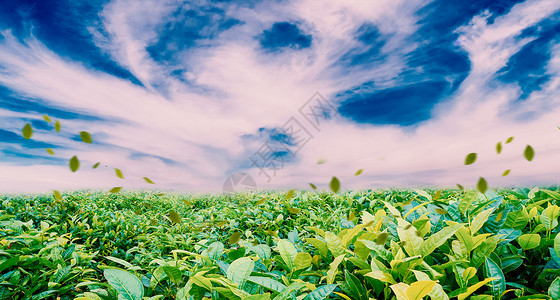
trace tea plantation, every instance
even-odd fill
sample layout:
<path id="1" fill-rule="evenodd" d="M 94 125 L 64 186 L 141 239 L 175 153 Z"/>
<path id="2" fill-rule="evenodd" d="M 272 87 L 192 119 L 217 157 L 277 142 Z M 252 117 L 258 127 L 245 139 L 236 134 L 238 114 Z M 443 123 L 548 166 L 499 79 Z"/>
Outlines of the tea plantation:
<path id="1" fill-rule="evenodd" d="M 453 190 L 380 190 L 339 193 L 297 192 L 293 193 L 265 192 L 230 195 L 185 195 L 138 192 L 123 193 L 77 192 L 62 195 L 59 200 L 50 195 L 0 195 L 0 299 L 77 299 L 81 300 L 118 299 L 136 300 L 143 299 L 276 299 L 318 300 L 323 299 L 390 300 L 443 299 L 560 299 L 560 238 L 558 225 L 560 193 L 555 189 L 526 189 L 516 188 L 485 192 Z"/>

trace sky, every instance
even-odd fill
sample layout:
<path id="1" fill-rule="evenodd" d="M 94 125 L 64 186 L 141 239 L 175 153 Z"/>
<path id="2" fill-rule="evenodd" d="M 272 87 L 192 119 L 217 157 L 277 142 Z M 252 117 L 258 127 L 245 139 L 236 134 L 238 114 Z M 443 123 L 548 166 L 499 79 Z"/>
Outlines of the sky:
<path id="1" fill-rule="evenodd" d="M 326 190 L 333 175 L 340 179 L 343 190 L 394 187 L 432 187 L 475 186 L 480 177 L 486 178 L 490 187 L 558 184 L 560 169 L 560 0 L 505 1 L 501 0 L 341 0 L 209 1 L 123 0 L 4 0 L 0 8 L 0 193 L 66 191 L 80 189 L 152 189 L 188 192 L 221 192 L 224 188 L 309 189 L 309 183 Z M 522 154 L 528 144 L 536 151 L 533 161 L 526 160 Z M 76 155 L 81 165 L 75 173 L 69 169 L 69 159 Z M 23 138 L 22 129 L 28 122 L 34 130 L 31 139 Z M 467 153 L 477 153 L 477 161 L 471 165 L 464 164 Z M 80 138 L 80 131 L 90 132 L 93 143 L 84 143 Z M 115 167 L 123 171 L 124 179 L 115 176 Z M 61 122 L 60 133 L 54 130 L 54 121 Z M 495 150 L 498 141 L 504 146 L 500 154 Z M 148 184 L 142 177 L 149 177 L 156 185 Z"/>

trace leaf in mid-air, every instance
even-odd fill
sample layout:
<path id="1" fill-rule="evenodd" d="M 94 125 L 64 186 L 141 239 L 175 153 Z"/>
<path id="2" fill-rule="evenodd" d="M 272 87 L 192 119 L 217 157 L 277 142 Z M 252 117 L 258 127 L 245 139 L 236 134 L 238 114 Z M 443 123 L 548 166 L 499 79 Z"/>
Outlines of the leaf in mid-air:
<path id="1" fill-rule="evenodd" d="M 315 190 L 317 189 L 316 185 L 312 183 L 309 183 L 310 187 Z"/>
<path id="2" fill-rule="evenodd" d="M 532 161 L 534 157 L 535 153 L 534 154 L 534 149 L 529 145 L 527 145 L 524 151 L 524 156 L 528 161 Z"/>
<path id="3" fill-rule="evenodd" d="M 506 176 L 509 175 L 511 170 L 509 169 L 507 170 L 505 170 L 502 175 L 502 176 Z"/>
<path id="4" fill-rule="evenodd" d="M 23 127 L 22 131 L 23 137 L 26 139 L 30 139 L 33 133 L 33 130 L 30 123 L 28 123 Z"/>
<path id="5" fill-rule="evenodd" d="M 465 161 L 465 165 L 469 165 L 473 164 L 476 160 L 477 156 L 477 153 L 470 153 L 466 156 Z"/>
<path id="6" fill-rule="evenodd" d="M 330 183 L 330 188 L 334 193 L 338 193 L 338 192 L 340 189 L 340 182 L 337 177 L 335 177 L 333 176 Z"/>
<path id="7" fill-rule="evenodd" d="M 108 192 L 113 193 L 119 193 L 117 192 L 121 191 L 122 187 L 115 187 L 113 188 Z"/>
<path id="8" fill-rule="evenodd" d="M 143 178 L 147 183 L 152 184 L 156 184 L 154 182 L 147 177 L 143 177 Z"/>
<path id="9" fill-rule="evenodd" d="M 296 190 L 292 189 L 288 191 L 285 197 L 286 200 L 291 199 L 294 195 L 295 191 Z"/>
<path id="10" fill-rule="evenodd" d="M 514 138 L 515 137 L 509 137 L 506 141 L 505 143 L 508 144 L 512 142 Z"/>
<path id="11" fill-rule="evenodd" d="M 56 190 L 53 191 L 54 197 L 57 200 L 62 200 L 62 196 L 60 192 Z"/>
<path id="12" fill-rule="evenodd" d="M 464 190 L 464 187 L 460 184 L 456 184 L 457 186 L 460 190 Z"/>
<path id="13" fill-rule="evenodd" d="M 363 173 L 363 169 L 359 169 L 355 174 L 354 176 L 358 176 L 362 174 Z"/>
<path id="14" fill-rule="evenodd" d="M 50 148 L 46 148 L 46 150 L 49 154 L 54 155 L 55 155 L 54 151 Z"/>
<path id="15" fill-rule="evenodd" d="M 170 211 L 169 213 L 169 217 L 171 221 L 175 224 L 180 223 L 181 221 L 181 217 L 178 213 L 174 211 Z"/>
<path id="16" fill-rule="evenodd" d="M 501 142 L 498 142 L 496 146 L 496 150 L 498 154 L 500 154 L 502 150 L 502 146 Z"/>
<path id="17" fill-rule="evenodd" d="M 89 133 L 85 131 L 81 131 L 80 134 L 80 138 L 81 138 L 83 142 L 88 143 L 92 143 L 92 139 L 90 134 Z"/>
<path id="18" fill-rule="evenodd" d="M 98 162 L 94 164 L 92 168 L 95 169 L 100 165 L 100 162 Z"/>
<path id="19" fill-rule="evenodd" d="M 45 115 L 43 117 L 45 121 L 50 123 L 51 122 L 52 122 L 49 116 Z"/>
<path id="20" fill-rule="evenodd" d="M 61 126 L 60 122 L 58 120 L 55 122 L 55 126 L 54 127 L 56 132 L 60 132 Z"/>
<path id="21" fill-rule="evenodd" d="M 117 168 L 115 168 L 115 172 L 116 176 L 122 179 L 124 179 L 124 176 L 121 170 Z"/>
<path id="22" fill-rule="evenodd" d="M 70 159 L 69 164 L 69 166 L 72 172 L 76 172 L 79 169 L 80 163 L 77 157 L 78 156 L 74 156 Z"/>
<path id="23" fill-rule="evenodd" d="M 484 194 L 487 191 L 488 187 L 487 181 L 482 177 L 480 177 L 478 182 L 477 185 L 477 189 L 480 193 Z"/>

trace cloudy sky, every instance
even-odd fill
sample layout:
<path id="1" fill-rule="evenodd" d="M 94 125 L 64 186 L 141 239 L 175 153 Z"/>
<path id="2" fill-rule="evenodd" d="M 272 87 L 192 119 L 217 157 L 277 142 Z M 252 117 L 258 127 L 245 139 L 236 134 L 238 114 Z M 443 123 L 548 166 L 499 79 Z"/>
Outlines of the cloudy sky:
<path id="1" fill-rule="evenodd" d="M 3 0 L 0 9 L 0 192 L 34 192 L 122 186 L 126 189 L 149 189 L 219 192 L 229 175 L 240 171 L 251 175 L 260 189 L 307 188 L 310 182 L 324 189 L 333 175 L 339 177 L 343 188 L 371 188 L 391 186 L 474 186 L 481 175 L 493 186 L 558 184 L 560 163 L 560 0 L 503 1 L 499 0 L 369 0 L 185 1 L 145 0 Z M 522 156 L 526 145 L 531 145 L 537 154 L 531 163 Z M 80 170 L 71 173 L 68 160 L 75 155 L 81 160 Z M 29 122 L 34 129 L 31 139 L 22 138 L 22 128 Z M 94 143 L 86 144 L 79 138 L 79 131 L 90 131 Z M 475 164 L 464 166 L 465 156 L 471 152 L 479 153 Z M 122 169 L 125 179 L 116 178 L 114 168 Z M 56 119 L 62 126 L 58 133 L 52 128 Z M 143 180 L 144 175 L 157 183 L 154 187 Z M 501 154 L 496 153 L 497 142 L 504 144 Z M 363 175 L 353 176 L 358 169 L 364 169 Z M 510 176 L 500 176 L 510 168 Z M 43 120 L 47 114 L 53 122 Z"/>

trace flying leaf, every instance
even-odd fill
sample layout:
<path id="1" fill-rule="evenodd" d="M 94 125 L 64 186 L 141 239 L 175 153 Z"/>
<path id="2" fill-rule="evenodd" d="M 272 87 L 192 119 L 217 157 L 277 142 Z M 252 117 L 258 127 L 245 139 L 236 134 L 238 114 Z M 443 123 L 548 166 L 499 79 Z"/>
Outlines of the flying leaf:
<path id="1" fill-rule="evenodd" d="M 169 214 L 169 219 L 175 224 L 176 224 L 181 222 L 181 217 L 178 213 L 174 211 L 170 211 Z"/>
<path id="2" fill-rule="evenodd" d="M 487 191 L 488 187 L 487 181 L 482 177 L 480 177 L 477 184 L 477 190 L 483 194 Z"/>
<path id="3" fill-rule="evenodd" d="M 239 241 L 241 236 L 240 232 L 234 232 L 229 238 L 229 244 L 231 245 L 235 244 Z"/>
<path id="4" fill-rule="evenodd" d="M 505 170 L 502 175 L 502 176 L 506 176 L 509 175 L 511 170 L 509 169 L 507 170 Z"/>
<path id="5" fill-rule="evenodd" d="M 315 190 L 317 189 L 316 185 L 312 184 L 314 183 L 309 183 L 310 187 Z"/>
<path id="6" fill-rule="evenodd" d="M 355 174 L 354 176 L 358 176 L 362 174 L 363 173 L 363 169 L 359 169 Z"/>
<path id="7" fill-rule="evenodd" d="M 146 177 L 143 177 L 143 178 L 147 183 L 151 184 L 155 184 L 153 181 Z"/>
<path id="8" fill-rule="evenodd" d="M 90 134 L 89 133 L 85 131 L 81 131 L 80 134 L 80 138 L 81 138 L 83 142 L 88 143 L 92 143 L 92 139 Z"/>
<path id="9" fill-rule="evenodd" d="M 50 148 L 46 148 L 46 150 L 49 154 L 54 155 L 55 155 L 54 151 Z"/>
<path id="10" fill-rule="evenodd" d="M 470 153 L 466 156 L 465 161 L 465 165 L 469 165 L 473 164 L 476 160 L 477 156 L 477 153 Z"/>
<path id="11" fill-rule="evenodd" d="M 456 184 L 457 186 L 460 190 L 464 190 L 464 187 L 460 184 Z"/>
<path id="12" fill-rule="evenodd" d="M 77 157 L 78 156 L 74 156 L 70 159 L 69 164 L 69 166 L 72 172 L 76 172 L 79 168 L 80 167 L 80 163 Z"/>
<path id="13" fill-rule="evenodd" d="M 319 159 L 317 162 L 318 165 L 325 164 L 326 162 L 326 160 L 324 159 Z"/>
<path id="14" fill-rule="evenodd" d="M 287 198 L 287 200 L 292 198 L 294 195 L 295 191 L 296 190 L 292 189 L 288 191 L 285 197 L 286 200 Z"/>
<path id="15" fill-rule="evenodd" d="M 54 197 L 57 200 L 62 200 L 62 196 L 60 192 L 56 190 L 53 191 Z"/>
<path id="16" fill-rule="evenodd" d="M 529 145 L 527 145 L 524 152 L 524 156 L 528 161 L 532 161 L 534 157 L 535 153 L 534 154 L 534 149 Z"/>
<path id="17" fill-rule="evenodd" d="M 95 169 L 100 165 L 100 162 L 98 162 L 94 164 L 92 168 Z"/>
<path id="18" fill-rule="evenodd" d="M 26 139 L 30 139 L 33 133 L 33 130 L 30 123 L 27 123 L 23 128 L 22 133 L 24 138 Z"/>
<path id="19" fill-rule="evenodd" d="M 333 176 L 331 180 L 330 185 L 331 190 L 335 193 L 339 193 L 338 192 L 340 188 L 340 182 L 337 177 L 335 177 Z"/>
<path id="20" fill-rule="evenodd" d="M 55 126 L 54 127 L 56 132 L 60 132 L 61 126 L 60 122 L 58 120 L 55 122 Z"/>
<path id="21" fill-rule="evenodd" d="M 49 116 L 45 115 L 42 117 L 44 118 L 46 122 L 52 122 Z"/>
<path id="22" fill-rule="evenodd" d="M 115 168 L 115 172 L 116 176 L 122 179 L 124 179 L 124 176 L 121 170 L 117 168 Z"/>
<path id="23" fill-rule="evenodd" d="M 496 146 L 496 150 L 498 154 L 500 154 L 502 150 L 502 146 L 501 142 L 498 142 Z"/>
<path id="24" fill-rule="evenodd" d="M 117 192 L 121 191 L 122 187 L 115 187 L 113 188 L 108 192 L 113 193 L 119 193 Z"/>
<path id="25" fill-rule="evenodd" d="M 512 142 L 514 138 L 513 136 L 511 137 L 509 137 L 506 141 L 505 143 L 508 144 Z"/>

